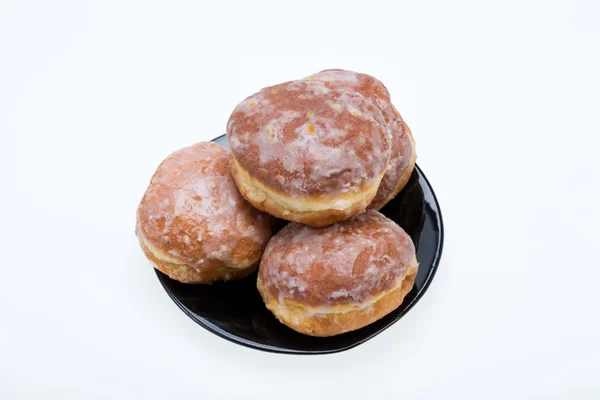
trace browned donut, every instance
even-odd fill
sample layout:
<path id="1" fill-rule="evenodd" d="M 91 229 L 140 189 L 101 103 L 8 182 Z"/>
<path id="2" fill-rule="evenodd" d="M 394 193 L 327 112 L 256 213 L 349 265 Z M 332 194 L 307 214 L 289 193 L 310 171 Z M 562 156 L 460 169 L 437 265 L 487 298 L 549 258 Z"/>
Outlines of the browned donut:
<path id="1" fill-rule="evenodd" d="M 323 226 L 349 217 L 363 210 L 370 204 L 389 165 L 391 150 L 391 136 L 381 111 L 373 101 L 347 87 L 335 87 L 330 83 L 317 80 L 298 80 L 266 88 L 246 99 L 235 108 L 226 127 L 233 156 L 232 173 L 242 195 L 256 207 L 278 217 L 315 226 Z"/>
<path id="2" fill-rule="evenodd" d="M 380 81 L 370 75 L 339 69 L 331 69 L 322 71 L 307 78 L 308 79 L 327 81 L 335 86 L 345 86 L 372 100 L 380 109 L 392 136 L 390 167 L 385 174 L 381 182 L 376 195 L 369 207 L 378 210 L 397 195 L 407 183 L 412 173 L 416 159 L 415 144 L 410 131 L 398 112 L 391 102 L 388 90 Z"/>
<path id="3" fill-rule="evenodd" d="M 264 253 L 259 270 L 257 286 L 267 307 L 284 324 L 301 333 L 314 336 L 330 336 L 361 328 L 381 318 L 399 306 L 405 296 L 412 288 L 418 267 L 413 243 L 409 236 L 396 224 L 375 210 L 368 210 L 349 219 L 324 228 L 313 228 L 295 223 L 289 224 L 271 239 Z"/>
<path id="4" fill-rule="evenodd" d="M 228 151 L 214 143 L 199 143 L 173 153 L 159 165 L 138 207 L 136 231 L 142 248 L 155 267 L 172 278 L 185 283 L 209 283 L 215 280 L 225 280 L 241 278 L 256 270 L 258 262 L 275 226 L 276 219 L 257 210 L 244 200 L 238 191 L 229 172 L 230 156 Z"/>

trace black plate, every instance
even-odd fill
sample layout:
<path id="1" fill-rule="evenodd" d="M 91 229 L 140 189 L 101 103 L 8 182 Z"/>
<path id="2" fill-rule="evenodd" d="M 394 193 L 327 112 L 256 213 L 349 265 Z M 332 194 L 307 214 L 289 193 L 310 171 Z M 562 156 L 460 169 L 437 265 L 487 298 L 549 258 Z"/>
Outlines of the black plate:
<path id="1" fill-rule="evenodd" d="M 417 258 L 420 264 L 414 287 L 397 309 L 383 318 L 359 330 L 332 337 L 321 338 L 302 335 L 281 324 L 265 307 L 256 288 L 256 273 L 239 281 L 215 283 L 211 285 L 189 285 L 180 283 L 171 279 L 157 270 L 157 275 L 165 290 L 177 305 L 192 319 L 206 329 L 230 341 L 256 349 L 273 352 L 297 354 L 322 354 L 338 352 L 352 348 L 372 338 L 393 324 L 409 311 L 425 292 L 434 276 L 441 257 L 443 242 L 443 223 L 438 203 L 431 186 L 417 165 L 408 183 L 401 193 L 381 210 L 383 214 L 397 223 L 410 235 L 417 249 Z M 229 148 L 225 135 L 212 140 L 224 147 Z"/>

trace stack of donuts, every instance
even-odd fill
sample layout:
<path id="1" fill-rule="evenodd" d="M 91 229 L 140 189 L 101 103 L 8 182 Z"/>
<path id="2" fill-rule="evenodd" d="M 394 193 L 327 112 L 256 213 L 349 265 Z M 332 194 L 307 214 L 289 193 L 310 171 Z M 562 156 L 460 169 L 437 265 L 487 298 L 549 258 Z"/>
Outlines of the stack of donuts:
<path id="1" fill-rule="evenodd" d="M 326 70 L 305 78 L 265 88 L 243 100 L 233 111 L 226 126 L 231 152 L 212 142 L 199 143 L 173 153 L 158 166 L 137 210 L 136 231 L 142 250 L 156 268 L 173 279 L 190 284 L 210 284 L 217 280 L 254 279 L 266 306 L 280 322 L 300 333 L 315 336 L 331 336 L 358 329 L 376 321 L 398 307 L 413 286 L 418 266 L 413 242 L 403 229 L 378 211 L 401 191 L 411 176 L 417 156 L 411 132 L 390 100 L 389 92 L 382 83 L 370 75 L 343 70 Z M 256 278 L 248 277 L 257 270 Z M 285 220 L 290 222 L 280 230 Z"/>

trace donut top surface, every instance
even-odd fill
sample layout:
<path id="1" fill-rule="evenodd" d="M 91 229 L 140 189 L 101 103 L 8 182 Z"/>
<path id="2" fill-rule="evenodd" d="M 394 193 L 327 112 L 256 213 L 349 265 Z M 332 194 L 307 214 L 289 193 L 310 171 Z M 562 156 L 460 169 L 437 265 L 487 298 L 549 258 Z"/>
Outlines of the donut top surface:
<path id="1" fill-rule="evenodd" d="M 233 155 L 242 167 L 255 178 L 271 188 L 295 196 L 329 195 L 343 193 L 371 183 L 387 169 L 391 151 L 391 135 L 380 109 L 369 99 L 346 86 L 337 86 L 325 81 L 303 79 L 265 88 L 241 102 L 234 110 L 227 125 L 227 133 Z"/>
<path id="2" fill-rule="evenodd" d="M 376 196 L 373 200 L 373 204 L 378 205 L 386 200 L 389 194 L 394 191 L 402 174 L 412 159 L 412 145 L 406 132 L 406 127 L 400 115 L 391 102 L 389 92 L 382 82 L 367 74 L 338 69 L 331 69 L 322 71 L 305 79 L 326 81 L 336 86 L 346 86 L 372 100 L 381 111 L 392 136 L 390 167 L 381 182 Z"/>
<path id="3" fill-rule="evenodd" d="M 210 260 L 220 260 L 227 264 L 247 258 L 249 252 L 260 251 L 272 235 L 273 218 L 258 211 L 245 201 L 238 191 L 229 171 L 230 153 L 215 143 L 199 143 L 173 153 L 161 163 L 154 174 L 138 208 L 138 227 L 146 240 L 177 260 L 199 265 Z"/>
<path id="4" fill-rule="evenodd" d="M 339 223 L 323 228 L 313 228 L 296 223 L 289 224 L 271 239 L 265 251 L 259 271 L 259 275 L 266 289 L 282 303 L 284 299 L 293 300 L 303 305 L 324 307 L 343 304 L 359 304 L 395 286 L 415 259 L 415 249 L 411 239 L 399 226 L 376 211 L 370 210 Z"/>

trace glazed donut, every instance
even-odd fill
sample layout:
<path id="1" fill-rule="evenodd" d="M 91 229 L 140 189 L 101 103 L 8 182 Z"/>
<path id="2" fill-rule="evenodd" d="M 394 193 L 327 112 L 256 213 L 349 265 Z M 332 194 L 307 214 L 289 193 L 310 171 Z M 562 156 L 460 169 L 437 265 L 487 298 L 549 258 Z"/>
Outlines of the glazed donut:
<path id="1" fill-rule="evenodd" d="M 347 218 L 364 210 L 370 204 L 389 165 L 391 150 L 391 136 L 381 111 L 373 101 L 345 86 L 336 87 L 328 82 L 304 79 L 265 88 L 241 102 L 234 110 L 228 122 L 227 133 L 232 153 L 232 174 L 242 195 L 256 207 L 277 217 L 314 226 L 325 226 Z"/>
<path id="2" fill-rule="evenodd" d="M 226 280 L 242 278 L 255 271 L 263 251 L 276 226 L 276 219 L 258 211 L 242 198 L 234 183 L 229 170 L 230 153 L 215 143 L 199 143 L 173 153 L 161 163 L 154 174 L 137 210 L 136 232 L 143 251 L 156 268 L 170 277 L 184 283 L 210 283 L 216 280 Z"/>
<path id="3" fill-rule="evenodd" d="M 305 79 L 326 81 L 336 86 L 345 86 L 372 100 L 381 111 L 392 137 L 390 165 L 381 182 L 376 195 L 369 207 L 379 210 L 402 190 L 408 181 L 413 171 L 416 159 L 416 153 L 415 144 L 411 132 L 397 110 L 391 102 L 388 90 L 380 81 L 370 75 L 339 69 L 323 70 Z"/>
<path id="4" fill-rule="evenodd" d="M 285 325 L 300 333 L 313 336 L 331 336 L 358 329 L 372 323 L 396 309 L 413 286 L 418 267 L 413 242 L 403 229 L 377 211 L 369 210 L 349 219 L 324 228 L 314 228 L 295 223 L 289 224 L 271 239 L 264 253 L 259 270 L 257 286 L 267 308 Z"/>

